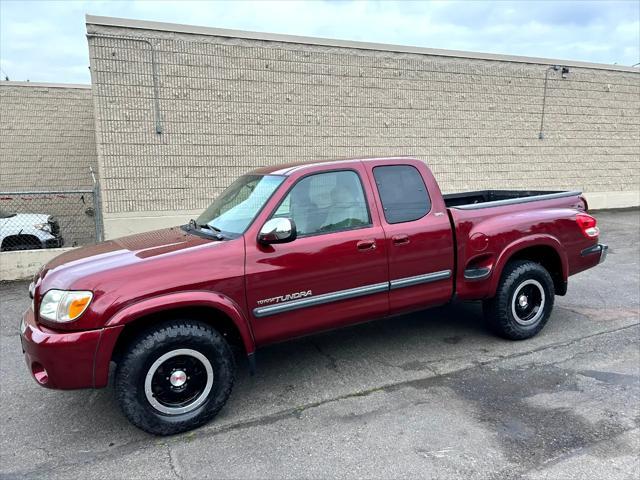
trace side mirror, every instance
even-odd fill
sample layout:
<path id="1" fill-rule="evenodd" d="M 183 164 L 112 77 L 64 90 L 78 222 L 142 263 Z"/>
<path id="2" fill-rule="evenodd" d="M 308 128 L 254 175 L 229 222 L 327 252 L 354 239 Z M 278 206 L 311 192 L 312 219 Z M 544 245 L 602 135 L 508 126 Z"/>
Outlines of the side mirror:
<path id="1" fill-rule="evenodd" d="M 290 218 L 273 218 L 266 222 L 261 229 L 258 235 L 258 242 L 265 245 L 290 242 L 296 239 L 297 233 L 295 223 Z"/>

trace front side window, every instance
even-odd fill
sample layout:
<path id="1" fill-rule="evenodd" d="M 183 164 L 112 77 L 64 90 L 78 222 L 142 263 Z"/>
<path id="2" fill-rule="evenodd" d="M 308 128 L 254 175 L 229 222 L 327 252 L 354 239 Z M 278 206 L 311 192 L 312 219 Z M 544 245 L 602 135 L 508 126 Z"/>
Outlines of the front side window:
<path id="1" fill-rule="evenodd" d="M 360 228 L 371 225 L 369 213 L 363 189 L 359 176 L 354 171 L 336 171 L 311 175 L 298 181 L 285 198 L 274 213 L 273 218 L 283 217 L 290 218 L 295 222 L 298 236 L 311 235 Z"/>
<path id="2" fill-rule="evenodd" d="M 196 221 L 198 225 L 206 225 L 212 229 L 231 234 L 242 234 L 248 227 L 266 203 L 271 196 L 284 180 L 284 176 L 266 175 L 246 175 L 241 177 L 231 185 L 200 215 Z"/>
<path id="3" fill-rule="evenodd" d="M 431 210 L 431 202 L 424 182 L 420 173 L 415 167 L 407 165 L 378 166 L 373 169 L 374 176 L 382 204 L 385 218 L 389 224 L 408 222 L 417 220 L 425 216 Z"/>

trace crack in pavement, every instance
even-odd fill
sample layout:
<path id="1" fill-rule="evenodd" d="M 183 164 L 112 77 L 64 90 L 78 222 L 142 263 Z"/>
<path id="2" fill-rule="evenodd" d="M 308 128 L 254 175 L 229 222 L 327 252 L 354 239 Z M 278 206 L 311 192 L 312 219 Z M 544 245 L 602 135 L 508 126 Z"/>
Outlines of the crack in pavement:
<path id="1" fill-rule="evenodd" d="M 439 362 L 432 360 L 429 361 L 417 360 L 410 362 L 406 362 L 398 365 L 392 363 L 385 360 L 377 359 L 371 359 L 372 362 L 377 363 L 386 367 L 390 368 L 399 369 L 405 371 L 426 371 L 430 372 L 434 375 L 438 375 L 440 373 L 432 367 L 431 368 L 431 364 Z"/>
<path id="2" fill-rule="evenodd" d="M 555 349 L 574 345 L 588 339 L 629 329 L 636 327 L 640 325 L 640 321 L 632 324 L 626 325 L 615 329 L 598 332 L 592 334 L 562 342 L 559 342 L 543 346 L 524 352 L 519 352 L 512 354 L 498 356 L 496 361 L 508 360 L 522 357 L 531 354 L 550 349 Z M 490 360 L 486 361 L 478 361 L 478 364 L 483 366 L 494 362 L 494 360 Z"/>
<path id="3" fill-rule="evenodd" d="M 629 319 L 637 319 L 640 313 L 640 310 L 637 306 L 636 308 L 620 306 L 616 307 L 611 307 L 607 306 L 606 301 L 603 301 L 603 306 L 596 306 L 589 308 L 583 308 L 573 305 L 564 305 L 556 307 L 558 309 L 563 309 L 572 313 L 586 317 L 592 320 L 599 320 L 618 319 L 622 320 Z"/>
<path id="4" fill-rule="evenodd" d="M 166 446 L 168 455 L 168 459 L 170 467 L 172 472 L 178 479 L 182 480 L 183 476 L 179 473 L 179 471 L 177 467 L 177 459 L 175 459 L 173 453 L 172 449 L 170 445 L 165 443 L 164 445 Z"/>

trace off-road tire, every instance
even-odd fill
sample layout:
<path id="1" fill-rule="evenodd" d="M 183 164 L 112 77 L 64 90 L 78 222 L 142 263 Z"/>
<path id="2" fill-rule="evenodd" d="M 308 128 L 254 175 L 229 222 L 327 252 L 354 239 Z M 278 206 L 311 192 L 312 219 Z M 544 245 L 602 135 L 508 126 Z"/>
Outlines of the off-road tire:
<path id="1" fill-rule="evenodd" d="M 157 435 L 172 435 L 199 427 L 212 419 L 225 404 L 231 392 L 235 377 L 235 368 L 234 357 L 230 347 L 222 335 L 210 326 L 202 322 L 191 320 L 175 320 L 163 323 L 144 331 L 131 342 L 118 365 L 115 376 L 115 395 L 121 409 L 130 422 L 146 432 Z M 145 380 L 152 365 L 162 356 L 178 349 L 191 349 L 205 356 L 210 363 L 213 373 L 213 384 L 204 402 L 192 411 L 182 414 L 167 415 L 159 411 L 151 405 L 145 393 Z"/>
<path id="2" fill-rule="evenodd" d="M 553 307 L 555 293 L 553 280 L 547 270 L 537 262 L 522 260 L 510 262 L 506 265 L 504 270 L 494 298 L 484 301 L 483 306 L 484 315 L 490 329 L 499 336 L 512 340 L 521 340 L 533 337 L 540 332 L 547 322 Z M 523 325 L 517 321 L 512 310 L 515 295 L 523 283 L 529 280 L 536 282 L 544 289 L 544 304 L 540 317 L 533 323 L 529 325 Z"/>

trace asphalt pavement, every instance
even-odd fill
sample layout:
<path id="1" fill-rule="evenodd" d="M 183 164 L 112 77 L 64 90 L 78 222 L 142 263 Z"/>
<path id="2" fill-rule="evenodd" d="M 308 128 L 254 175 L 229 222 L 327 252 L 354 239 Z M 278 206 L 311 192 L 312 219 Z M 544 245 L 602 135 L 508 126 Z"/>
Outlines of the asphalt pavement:
<path id="1" fill-rule="evenodd" d="M 0 477 L 5 478 L 159 479 L 190 478 L 348 478 L 617 479 L 640 478 L 640 211 L 597 212 L 603 240 L 611 246 L 607 262 L 570 279 L 568 296 L 557 298 L 554 313 L 542 333 L 532 340 L 513 342 L 495 338 L 484 327 L 478 303 L 463 303 L 353 327 L 266 348 L 258 353 L 258 375 L 250 377 L 245 364 L 239 365 L 238 381 L 227 405 L 213 422 L 195 431 L 168 438 L 153 437 L 132 427 L 120 414 L 112 390 L 54 391 L 41 388 L 31 379 L 23 360 L 18 334 L 19 317 L 29 304 L 26 282 L 0 284 Z"/>

